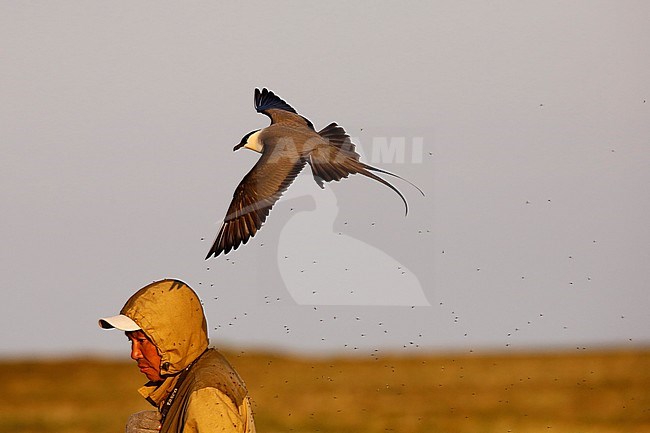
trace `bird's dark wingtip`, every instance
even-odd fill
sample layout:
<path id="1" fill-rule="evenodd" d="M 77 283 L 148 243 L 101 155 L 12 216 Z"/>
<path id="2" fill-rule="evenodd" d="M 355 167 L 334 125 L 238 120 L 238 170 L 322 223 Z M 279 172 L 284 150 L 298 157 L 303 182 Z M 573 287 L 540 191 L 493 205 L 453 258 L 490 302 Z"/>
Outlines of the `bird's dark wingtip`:
<path id="1" fill-rule="evenodd" d="M 222 246 L 220 248 L 218 238 L 212 246 L 205 258 L 205 260 L 207 260 L 213 257 L 215 258 L 221 254 L 224 250 Z"/>
<path id="2" fill-rule="evenodd" d="M 211 249 L 207 255 L 206 254 L 205 260 L 207 260 L 213 257 L 215 257 L 216 258 L 219 254 L 220 253 L 213 249 Z"/>
<path id="3" fill-rule="evenodd" d="M 289 104 L 274 93 L 266 88 L 263 88 L 260 90 L 256 87 L 254 99 L 256 111 L 260 112 L 260 113 L 270 109 L 278 109 L 294 113 L 297 113 L 295 109 L 289 105 Z"/>

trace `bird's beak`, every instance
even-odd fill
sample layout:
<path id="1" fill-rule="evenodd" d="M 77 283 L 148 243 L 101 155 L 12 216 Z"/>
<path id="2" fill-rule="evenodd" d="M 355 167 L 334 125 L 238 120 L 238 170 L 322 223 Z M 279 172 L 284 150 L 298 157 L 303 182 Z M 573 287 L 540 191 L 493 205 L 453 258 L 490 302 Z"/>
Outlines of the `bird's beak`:
<path id="1" fill-rule="evenodd" d="M 235 151 L 243 147 L 244 147 L 245 143 L 241 142 L 243 143 L 239 143 L 238 145 L 234 146 L 233 151 Z"/>

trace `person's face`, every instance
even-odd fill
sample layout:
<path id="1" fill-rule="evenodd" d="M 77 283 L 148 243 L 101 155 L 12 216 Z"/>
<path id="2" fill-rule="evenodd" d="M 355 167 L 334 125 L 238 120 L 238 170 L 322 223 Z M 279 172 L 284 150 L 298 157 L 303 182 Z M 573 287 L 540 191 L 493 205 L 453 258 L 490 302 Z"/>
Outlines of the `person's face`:
<path id="1" fill-rule="evenodd" d="M 131 343 L 131 358 L 136 361 L 141 372 L 152 382 L 158 382 L 162 380 L 160 373 L 161 356 L 159 353 L 157 348 L 154 344 L 142 330 L 125 332 L 127 337 Z"/>

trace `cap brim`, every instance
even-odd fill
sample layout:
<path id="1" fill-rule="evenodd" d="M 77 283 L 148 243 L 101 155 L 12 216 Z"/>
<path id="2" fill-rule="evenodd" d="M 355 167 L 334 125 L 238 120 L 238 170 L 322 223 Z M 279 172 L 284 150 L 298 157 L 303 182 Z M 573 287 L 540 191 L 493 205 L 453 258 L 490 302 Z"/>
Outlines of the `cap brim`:
<path id="1" fill-rule="evenodd" d="M 120 315 L 104 318 L 99 318 L 99 326 L 104 329 L 111 329 L 115 328 L 124 331 L 136 331 L 142 329 L 133 320 L 126 316 L 120 314 Z"/>

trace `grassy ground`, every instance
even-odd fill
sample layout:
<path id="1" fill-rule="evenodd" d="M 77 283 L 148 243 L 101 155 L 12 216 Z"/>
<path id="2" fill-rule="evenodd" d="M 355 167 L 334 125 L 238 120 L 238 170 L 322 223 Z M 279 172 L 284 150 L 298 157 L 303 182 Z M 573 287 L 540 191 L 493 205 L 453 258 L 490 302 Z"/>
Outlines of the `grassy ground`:
<path id="1" fill-rule="evenodd" d="M 401 432 L 443 432 L 447 433 L 482 432 L 590 432 L 650 432 L 650 351 L 613 352 L 495 356 L 462 355 L 406 358 L 336 359 L 323 360 L 301 359 L 262 354 L 226 354 L 246 381 L 254 401 L 258 432 Z M 135 391 L 144 379 L 132 364 L 91 360 L 69 360 L 52 362 L 0 362 L 0 433 L 94 432 L 122 432 L 129 413 L 150 408 Z"/>

